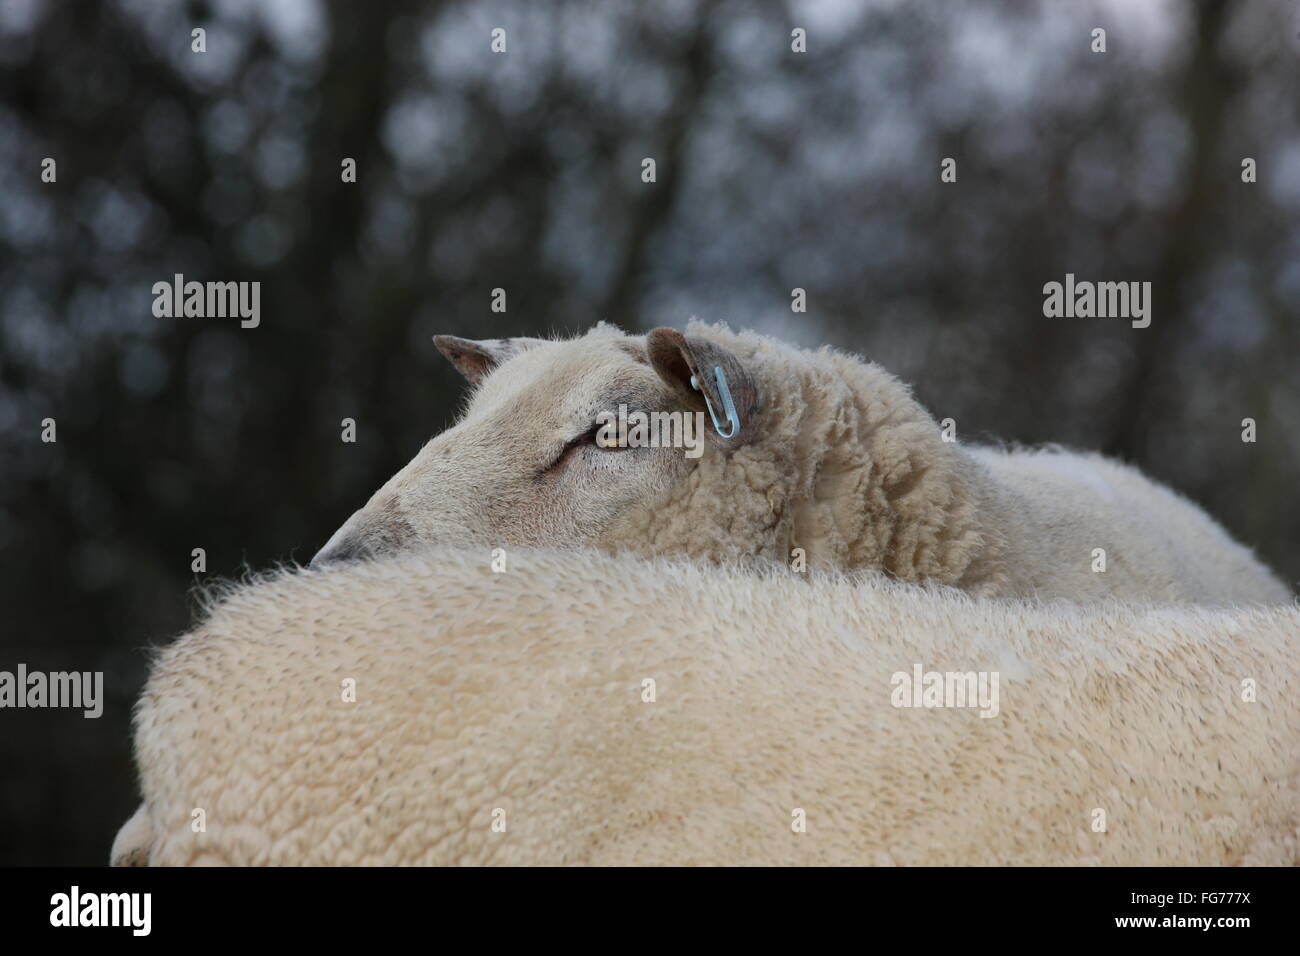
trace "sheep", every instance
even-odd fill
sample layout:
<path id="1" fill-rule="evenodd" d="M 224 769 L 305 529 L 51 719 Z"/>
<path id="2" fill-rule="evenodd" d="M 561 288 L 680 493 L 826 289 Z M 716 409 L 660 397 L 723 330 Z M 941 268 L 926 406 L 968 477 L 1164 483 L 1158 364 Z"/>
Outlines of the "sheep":
<path id="1" fill-rule="evenodd" d="M 1300 862 L 1300 609 L 1222 608 L 976 599 L 956 589 L 900 584 L 871 571 L 801 580 L 782 569 L 756 570 L 577 550 L 510 550 L 504 573 L 485 550 L 434 547 L 421 552 L 280 574 L 232 591 L 195 630 L 158 654 L 135 716 L 135 747 L 144 803 L 114 843 L 115 864 L 494 864 L 1276 865 Z M 965 701 L 940 680 L 932 695 L 931 674 L 971 676 Z"/>
<path id="2" fill-rule="evenodd" d="M 475 388 L 466 411 L 456 425 L 433 439 L 334 534 L 314 559 L 318 564 L 403 552 L 441 542 L 483 545 L 586 546 L 643 556 L 678 555 L 721 562 L 770 561 L 842 570 L 875 569 L 902 581 L 951 585 L 980 596 L 1149 600 L 1182 603 L 1287 603 L 1291 591 L 1196 505 L 1131 468 L 1093 455 L 1055 449 L 1008 451 L 951 442 L 906 386 L 882 368 L 828 348 L 810 353 L 758 335 L 695 322 L 683 333 L 666 327 L 632 337 L 604 323 L 572 340 L 511 339 L 480 342 L 437 336 L 437 346 Z M 718 427 L 706 424 L 703 454 L 670 447 L 624 447 L 603 440 L 593 422 L 619 408 L 718 417 Z M 736 422 L 722 420 L 725 403 L 717 369 L 736 407 Z"/>

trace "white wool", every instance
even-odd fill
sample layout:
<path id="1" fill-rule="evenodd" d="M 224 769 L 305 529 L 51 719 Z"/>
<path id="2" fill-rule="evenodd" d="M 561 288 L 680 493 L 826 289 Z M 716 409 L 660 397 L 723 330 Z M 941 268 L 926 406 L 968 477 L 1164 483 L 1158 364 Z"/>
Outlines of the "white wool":
<path id="1" fill-rule="evenodd" d="M 144 803 L 114 844 L 115 862 L 269 864 L 1294 864 L 1300 818 L 1300 612 L 1294 607 L 1222 609 L 975 599 L 958 591 L 894 584 L 875 574 L 806 580 L 785 570 L 763 573 L 571 551 L 508 551 L 506 572 L 494 573 L 490 551 L 438 548 L 421 555 L 276 576 L 232 591 L 197 629 L 159 653 L 136 715 L 136 751 Z M 972 708 L 894 707 L 894 674 L 927 671 L 999 674 L 996 717 Z M 194 810 L 203 809 L 207 830 L 194 833 Z M 344 681 L 355 681 L 355 702 L 343 701 Z"/>

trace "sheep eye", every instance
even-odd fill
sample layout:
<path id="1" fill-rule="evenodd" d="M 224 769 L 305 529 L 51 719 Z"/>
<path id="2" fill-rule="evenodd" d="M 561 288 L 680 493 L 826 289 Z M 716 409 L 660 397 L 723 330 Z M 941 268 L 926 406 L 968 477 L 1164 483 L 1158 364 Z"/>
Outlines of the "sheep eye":
<path id="1" fill-rule="evenodd" d="M 589 445 L 603 451 L 614 451 L 623 450 L 616 444 L 606 445 L 601 443 L 600 438 L 600 433 L 603 426 L 597 425 L 589 430 L 577 439 L 580 444 Z"/>
<path id="2" fill-rule="evenodd" d="M 605 426 L 598 424 L 571 440 L 566 446 L 566 451 L 575 447 L 590 446 L 602 451 L 611 452 L 625 451 L 628 446 L 617 444 L 617 437 L 609 444 L 601 444 L 600 434 Z"/>
<path id="3" fill-rule="evenodd" d="M 609 452 L 619 452 L 628 450 L 629 446 L 618 444 L 616 435 L 609 444 L 602 444 L 599 437 L 600 433 L 604 427 L 603 425 L 597 425 L 580 437 L 580 441 L 585 444 L 589 444 L 602 451 Z"/>
<path id="4" fill-rule="evenodd" d="M 544 472 L 553 470 L 561 465 L 565 464 L 584 447 L 591 447 L 603 452 L 618 452 L 627 450 L 627 446 L 621 446 L 617 444 L 604 445 L 600 443 L 598 436 L 603 426 L 595 425 L 590 429 L 567 442 L 555 460 L 543 470 Z"/>

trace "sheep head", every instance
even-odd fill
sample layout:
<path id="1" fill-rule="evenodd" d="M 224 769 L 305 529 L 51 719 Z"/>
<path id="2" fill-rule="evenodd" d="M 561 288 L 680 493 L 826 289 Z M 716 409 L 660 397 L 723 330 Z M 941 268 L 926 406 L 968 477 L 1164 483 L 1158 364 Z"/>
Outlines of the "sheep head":
<path id="1" fill-rule="evenodd" d="M 313 566 L 411 550 L 439 543 L 478 545 L 615 546 L 620 523 L 633 511 L 644 514 L 666 506 L 702 461 L 728 456 L 755 441 L 763 430 L 762 391 L 749 363 L 709 337 L 661 327 L 645 336 L 629 336 L 603 322 L 584 336 L 562 341 L 522 338 L 476 341 L 447 336 L 434 337 L 437 347 L 474 387 L 466 409 L 455 425 L 433 439 L 339 528 L 313 560 Z M 719 368 L 740 422 L 733 434 L 720 433 L 710 419 L 709 408 L 722 420 L 725 401 L 715 370 Z M 638 414 L 646 417 L 647 430 L 637 431 Z"/>

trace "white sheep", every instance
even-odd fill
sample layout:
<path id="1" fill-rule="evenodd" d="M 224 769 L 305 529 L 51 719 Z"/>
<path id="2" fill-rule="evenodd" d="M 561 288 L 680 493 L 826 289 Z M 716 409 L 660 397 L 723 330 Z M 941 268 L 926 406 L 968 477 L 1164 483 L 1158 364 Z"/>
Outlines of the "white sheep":
<path id="1" fill-rule="evenodd" d="M 1059 450 L 1003 451 L 951 443 L 903 384 L 880 367 L 829 349 L 810 353 L 755 334 L 693 323 L 686 335 L 668 328 L 630 337 L 605 324 L 567 342 L 521 339 L 478 342 L 439 336 L 437 345 L 476 387 L 466 412 L 456 425 L 432 440 L 343 525 L 316 557 L 317 564 L 444 543 L 561 547 L 582 544 L 643 555 L 684 555 L 719 561 L 754 558 L 818 567 L 879 570 L 899 580 L 953 585 L 976 595 L 1135 599 L 1226 604 L 1288 602 L 1290 591 L 1195 504 L 1129 468 L 1094 455 Z M 720 422 L 705 426 L 705 448 L 609 447 L 592 424 L 621 407 L 648 412 L 712 412 Z M 736 408 L 736 421 L 725 420 L 718 368 Z"/>
<path id="2" fill-rule="evenodd" d="M 159 653 L 136 714 L 136 752 L 144 803 L 114 844 L 114 861 L 171 864 L 1291 864 L 1300 862 L 1300 612 L 1295 607 L 1224 609 L 978 600 L 955 590 L 901 586 L 873 573 L 802 581 L 781 568 L 759 573 L 580 552 L 508 551 L 508 571 L 495 573 L 490 552 L 433 548 L 421 554 L 283 574 L 233 592 L 197 630 Z M 932 695 L 931 673 L 971 675 L 966 700 L 939 685 Z"/>

